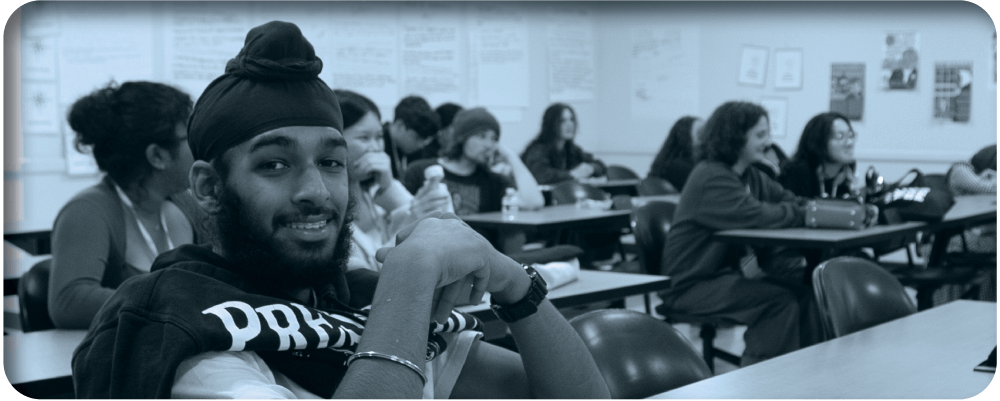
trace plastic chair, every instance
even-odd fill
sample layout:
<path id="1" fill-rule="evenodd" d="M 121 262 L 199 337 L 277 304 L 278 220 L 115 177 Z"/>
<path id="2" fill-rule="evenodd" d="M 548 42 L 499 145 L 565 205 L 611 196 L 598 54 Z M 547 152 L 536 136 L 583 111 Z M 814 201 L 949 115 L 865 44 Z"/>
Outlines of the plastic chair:
<path id="1" fill-rule="evenodd" d="M 845 256 L 832 259 L 819 264 L 813 272 L 813 284 L 819 310 L 829 337 L 839 337 L 908 315 L 916 312 L 916 308 L 901 284 L 895 277 L 877 264 L 867 259 Z"/>
<path id="2" fill-rule="evenodd" d="M 573 181 L 564 181 L 553 186 L 551 190 L 552 200 L 553 205 L 568 204 L 574 204 L 579 200 L 588 199 L 599 200 L 603 200 L 607 198 L 607 194 L 599 188 L 586 184 Z"/>
<path id="3" fill-rule="evenodd" d="M 48 303 L 48 288 L 51 265 L 51 259 L 46 259 L 35 263 L 20 279 L 18 285 L 18 298 L 20 309 L 20 319 L 21 329 L 24 333 L 35 331 L 54 329 L 55 325 L 50 318 L 47 307 Z"/>
<path id="4" fill-rule="evenodd" d="M 640 196 L 649 196 L 679 193 L 679 191 L 668 181 L 659 177 L 653 176 L 642 179 L 639 183 L 637 191 Z"/>
<path id="5" fill-rule="evenodd" d="M 653 201 L 633 209 L 632 222 L 640 262 L 646 274 L 659 275 L 663 248 L 673 217 L 677 204 L 667 202 Z M 718 358 L 735 365 L 740 366 L 740 357 L 720 349 L 714 347 L 714 341 L 717 331 L 721 327 L 732 327 L 740 323 L 729 319 L 705 316 L 694 316 L 678 313 L 661 305 L 657 307 L 657 312 L 664 316 L 669 323 L 685 323 L 700 326 L 700 331 L 699 335 L 702 340 L 702 356 L 706 365 L 714 372 L 714 359 Z"/>
<path id="6" fill-rule="evenodd" d="M 636 179 L 640 178 L 638 174 L 632 170 L 627 167 L 619 165 L 607 165 L 606 175 L 609 180 L 617 180 Z"/>
<path id="7" fill-rule="evenodd" d="M 710 369 L 706 366 L 690 343 L 669 324 L 643 313 L 622 309 L 604 309 L 586 313 L 573 318 L 570 323 L 580 336 L 591 353 L 614 399 L 642 399 L 692 383 L 712 376 Z"/>

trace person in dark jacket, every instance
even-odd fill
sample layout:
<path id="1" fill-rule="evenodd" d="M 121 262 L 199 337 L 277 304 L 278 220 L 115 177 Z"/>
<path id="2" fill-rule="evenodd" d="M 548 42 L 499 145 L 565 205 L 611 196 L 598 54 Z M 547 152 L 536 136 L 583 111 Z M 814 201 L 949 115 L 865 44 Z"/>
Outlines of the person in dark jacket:
<path id="1" fill-rule="evenodd" d="M 577 120 L 575 112 L 570 106 L 562 103 L 556 103 L 549 106 L 544 113 L 541 130 L 537 137 L 532 140 L 521 155 L 521 159 L 532 173 L 539 184 L 551 184 L 574 179 L 578 180 L 594 177 L 602 177 L 606 175 L 606 165 L 591 154 L 584 151 L 574 142 L 577 131 Z"/>
<path id="2" fill-rule="evenodd" d="M 742 364 L 747 365 L 798 349 L 800 345 L 800 299 L 810 294 L 796 293 L 794 272 L 773 270 L 772 254 L 721 242 L 712 238 L 715 232 L 728 229 L 798 227 L 804 224 L 804 211 L 793 194 L 751 164 L 763 158 L 771 143 L 767 113 L 760 105 L 743 102 L 727 102 L 717 108 L 706 122 L 701 151 L 705 158 L 695 166 L 682 193 L 664 246 L 661 273 L 671 277 L 672 288 L 659 294 L 663 300 L 662 313 L 676 312 L 690 315 L 726 317 L 747 325 Z M 763 278 L 745 278 L 743 271 L 759 268 L 768 274 Z M 782 268 L 797 270 L 799 284 L 805 266 L 803 258 L 800 263 Z"/>
<path id="3" fill-rule="evenodd" d="M 210 246 L 185 245 L 159 256 L 151 273 L 127 280 L 104 305 L 72 358 L 74 386 L 78 398 L 419 398 L 423 396 L 446 398 L 608 398 L 610 393 L 585 343 L 545 297 L 544 282 L 531 270 L 503 255 L 453 215 L 433 215 L 399 232 L 396 247 L 379 249 L 380 273 L 362 269 L 347 273 L 351 215 L 348 155 L 337 98 L 319 77 L 323 64 L 296 25 L 275 21 L 251 29 L 240 53 L 227 64 L 226 73 L 209 84 L 195 106 L 190 122 L 189 143 L 194 160 L 190 174 L 191 187 L 200 207 L 210 213 L 208 222 L 216 241 Z M 480 301 L 490 291 L 493 308 L 508 323 L 520 353 L 474 340 L 480 324 L 474 318 L 452 309 L 456 304 Z"/>
<path id="4" fill-rule="evenodd" d="M 784 187 L 799 196 L 810 198 L 824 198 L 847 199 L 858 196 L 851 190 L 855 179 L 856 162 L 854 154 L 854 149 L 857 137 L 848 118 L 838 112 L 825 112 L 814 116 L 805 126 L 796 151 L 791 160 L 784 166 L 779 180 Z"/>
<path id="5" fill-rule="evenodd" d="M 425 99 L 419 96 L 412 95 L 404 98 L 395 107 L 393 121 L 383 124 L 383 132 L 385 152 L 390 156 L 393 178 L 401 180 L 409 162 L 415 160 L 425 158 L 424 148 L 436 140 L 440 127 L 440 120 L 437 114 Z"/>
<path id="6" fill-rule="evenodd" d="M 661 148 L 652 162 L 648 176 L 654 176 L 667 180 L 679 191 L 683 190 L 683 187 L 695 164 L 696 158 L 696 150 L 699 143 L 698 136 L 704 124 L 702 120 L 693 116 L 685 116 L 676 121 L 670 130 Z"/>

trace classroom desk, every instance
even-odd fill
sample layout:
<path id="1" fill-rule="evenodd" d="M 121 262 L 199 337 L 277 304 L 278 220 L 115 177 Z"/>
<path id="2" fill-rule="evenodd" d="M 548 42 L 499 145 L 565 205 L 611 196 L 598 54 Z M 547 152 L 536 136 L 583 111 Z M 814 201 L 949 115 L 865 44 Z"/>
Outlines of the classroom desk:
<path id="1" fill-rule="evenodd" d="M 633 197 L 630 200 L 633 207 L 639 207 L 653 201 L 660 202 L 674 203 L 675 204 L 679 203 L 680 194 L 668 194 L 664 195 L 653 195 Z"/>
<path id="2" fill-rule="evenodd" d="M 921 231 L 936 231 L 941 229 L 996 222 L 996 197 L 992 195 L 956 196 L 956 203 L 939 223 L 908 222 L 892 225 L 881 225 L 859 230 L 800 228 L 770 229 L 749 229 L 727 230 L 716 233 L 714 238 L 723 242 L 756 246 L 782 246 L 806 248 L 819 248 L 829 251 L 846 248 L 861 247 Z"/>
<path id="3" fill-rule="evenodd" d="M 991 373 L 976 372 L 972 369 L 986 359 L 997 343 L 996 331 L 997 315 L 996 303 L 959 300 L 746 367 L 666 392 L 650 398 L 779 399 L 860 399 L 883 398 L 920 399 L 931 398 L 963 399 L 974 396 L 986 388 L 995 376 Z"/>
<path id="4" fill-rule="evenodd" d="M 644 294 L 647 314 L 651 312 L 649 293 L 663 290 L 669 287 L 670 283 L 669 277 L 665 276 L 582 270 L 578 280 L 557 288 L 549 292 L 547 297 L 556 308 L 562 308 L 585 305 L 593 303 L 623 299 L 629 296 Z M 472 314 L 485 322 L 489 321 L 498 320 L 489 307 L 488 296 L 484 303 L 477 305 L 466 305 L 457 309 Z"/>
<path id="5" fill-rule="evenodd" d="M 522 210 L 510 218 L 506 218 L 501 212 L 480 213 L 461 216 L 459 217 L 471 227 L 477 229 L 496 229 L 499 235 L 500 250 L 505 253 L 520 252 L 525 231 L 533 229 L 557 229 L 562 230 L 583 227 L 629 226 L 631 210 L 605 210 L 585 208 L 578 208 L 574 205 L 554 205 L 535 210 Z"/>
<path id="6" fill-rule="evenodd" d="M 27 333 L 10 333 L 4 336 L 4 368 L 7 378 L 16 390 L 27 396 L 37 398 L 73 394 L 71 363 L 72 353 L 85 336 L 87 330 L 47 330 Z"/>

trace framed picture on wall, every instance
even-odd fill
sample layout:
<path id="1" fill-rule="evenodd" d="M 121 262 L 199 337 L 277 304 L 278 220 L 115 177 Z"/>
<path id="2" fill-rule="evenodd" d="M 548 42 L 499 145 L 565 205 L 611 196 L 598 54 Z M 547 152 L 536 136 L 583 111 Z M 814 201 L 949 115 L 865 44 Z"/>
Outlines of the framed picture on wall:
<path id="1" fill-rule="evenodd" d="M 764 86 L 769 49 L 765 47 L 751 46 L 744 46 L 743 48 L 738 80 L 739 84 L 758 86 Z"/>
<path id="2" fill-rule="evenodd" d="M 776 58 L 775 67 L 776 74 L 775 89 L 801 89 L 803 80 L 803 51 L 800 49 L 780 49 L 775 51 Z"/>

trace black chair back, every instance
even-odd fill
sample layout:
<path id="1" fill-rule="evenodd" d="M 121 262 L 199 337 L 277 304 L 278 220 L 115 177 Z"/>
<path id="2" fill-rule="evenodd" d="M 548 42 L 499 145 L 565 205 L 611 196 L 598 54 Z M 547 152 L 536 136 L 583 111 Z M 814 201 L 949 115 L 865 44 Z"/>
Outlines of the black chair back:
<path id="1" fill-rule="evenodd" d="M 680 192 L 668 181 L 659 177 L 653 176 L 642 179 L 639 184 L 637 191 L 640 196 L 664 195 L 678 193 Z"/>
<path id="2" fill-rule="evenodd" d="M 869 260 L 855 257 L 844 256 L 831 259 L 822 263 L 813 271 L 813 284 L 818 306 L 828 333 L 829 338 L 839 337 L 917 312 L 916 308 L 903 286 L 895 277 L 879 265 Z"/>
<path id="3" fill-rule="evenodd" d="M 609 180 L 615 180 L 636 179 L 640 178 L 638 174 L 632 170 L 627 167 L 619 165 L 607 165 L 606 175 Z"/>
<path id="4" fill-rule="evenodd" d="M 602 200 L 606 199 L 607 194 L 602 190 L 596 187 L 574 181 L 564 181 L 552 187 L 551 192 L 553 205 L 568 204 L 574 204 L 579 200 L 585 199 Z"/>
<path id="5" fill-rule="evenodd" d="M 633 209 L 632 218 L 633 231 L 640 261 L 646 274 L 659 275 L 663 249 L 667 233 L 670 229 L 676 207 L 675 203 L 656 201 L 651 201 L 644 205 Z"/>
<path id="6" fill-rule="evenodd" d="M 586 313 L 573 318 L 570 323 L 580 336 L 591 353 L 608 386 L 613 399 L 642 399 L 711 377 L 712 373 L 693 346 L 669 324 L 646 314 L 626 309 L 604 309 Z"/>
<path id="7" fill-rule="evenodd" d="M 50 318 L 47 307 L 48 301 L 48 288 L 51 265 L 51 259 L 46 259 L 36 263 L 19 279 L 18 288 L 18 298 L 20 309 L 20 321 L 22 331 L 26 333 L 34 331 L 54 329 L 55 325 Z"/>

